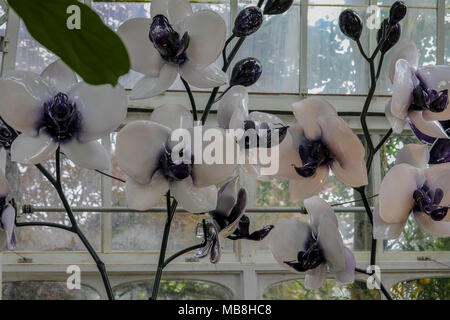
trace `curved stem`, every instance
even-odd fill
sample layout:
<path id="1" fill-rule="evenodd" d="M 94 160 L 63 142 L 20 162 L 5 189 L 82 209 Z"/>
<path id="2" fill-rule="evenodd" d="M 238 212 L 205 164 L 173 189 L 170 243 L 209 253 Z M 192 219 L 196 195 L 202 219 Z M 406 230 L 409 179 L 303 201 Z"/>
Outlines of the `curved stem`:
<path id="1" fill-rule="evenodd" d="M 168 191 L 166 195 L 167 218 L 166 219 L 161 246 L 158 264 L 156 274 L 154 280 L 152 292 L 151 300 L 156 300 L 158 295 L 159 289 L 160 284 L 163 270 L 165 266 L 165 256 L 167 248 L 168 241 L 171 225 L 177 206 L 177 200 L 173 200 L 171 205 L 170 200 L 170 191 Z"/>
<path id="2" fill-rule="evenodd" d="M 99 257 L 94 249 L 79 227 L 71 208 L 64 193 L 61 183 L 60 179 L 53 178 L 51 174 L 40 164 L 36 165 L 36 166 L 41 172 L 49 181 L 53 186 L 57 192 L 62 203 L 65 209 L 69 219 L 71 223 L 70 231 L 78 235 L 78 236 L 95 262 L 100 273 L 104 284 L 107 295 L 109 300 L 114 300 L 114 296 L 109 281 L 106 271 L 105 265 Z M 56 154 L 56 171 L 58 177 L 60 174 L 60 151 L 58 147 Z"/>
<path id="3" fill-rule="evenodd" d="M 380 289 L 388 301 L 389 300 L 393 300 L 390 294 L 386 289 L 382 283 L 381 281 L 378 281 L 380 288 Z M 359 268 L 355 268 L 355 271 L 366 275 L 371 276 L 375 275 L 375 273 L 374 272 L 370 273 L 364 270 Z"/>
<path id="4" fill-rule="evenodd" d="M 183 77 L 180 77 L 181 80 L 188 94 L 188 95 L 191 105 L 193 116 L 194 121 L 197 121 L 198 119 L 197 111 L 196 106 L 195 100 L 193 96 L 193 94 L 189 85 L 184 79 Z"/>

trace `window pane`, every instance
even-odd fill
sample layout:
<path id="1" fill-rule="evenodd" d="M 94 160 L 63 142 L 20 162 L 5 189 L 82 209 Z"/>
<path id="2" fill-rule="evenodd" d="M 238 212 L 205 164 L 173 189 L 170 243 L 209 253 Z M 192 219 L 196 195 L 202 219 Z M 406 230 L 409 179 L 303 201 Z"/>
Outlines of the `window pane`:
<path id="1" fill-rule="evenodd" d="M 413 8 L 409 8 L 406 17 L 401 21 L 402 33 L 400 40 L 386 55 L 384 59 L 383 70 L 380 76 L 380 79 L 378 87 L 378 92 L 383 94 L 392 93 L 392 85 L 389 76 L 389 66 L 392 58 L 397 50 L 411 42 L 414 42 L 418 49 L 419 53 L 419 67 L 428 65 L 432 65 L 436 63 L 436 46 L 437 32 L 436 11 L 435 9 Z M 387 17 L 389 14 L 389 8 L 382 8 L 381 13 L 381 17 Z"/>
<path id="2" fill-rule="evenodd" d="M 308 13 L 308 93 L 346 94 L 360 94 L 368 92 L 368 71 L 367 64 L 360 54 L 356 43 L 345 36 L 340 30 L 338 23 L 338 18 L 343 9 L 342 7 L 323 6 L 310 6 Z M 365 49 L 368 45 L 368 29 L 364 28 L 361 41 Z M 365 8 L 354 7 L 363 19 L 365 15 Z"/>
<path id="3" fill-rule="evenodd" d="M 65 282 L 35 281 L 25 281 L 21 282 L 7 282 L 2 284 L 2 299 L 5 300 L 100 300 L 100 295 L 95 290 L 88 286 L 82 284 L 80 290 L 69 290 Z"/>
<path id="4" fill-rule="evenodd" d="M 447 12 L 445 20 L 446 21 L 445 28 L 445 59 L 447 64 L 450 64 L 450 6 L 448 9 L 447 7 Z M 450 2 L 447 3 L 450 5 Z"/>
<path id="5" fill-rule="evenodd" d="M 16 70 L 26 70 L 35 72 L 40 74 L 48 65 L 58 58 L 51 52 L 42 46 L 30 35 L 23 22 L 21 20 L 18 38 L 18 43 L 16 59 Z"/>
<path id="6" fill-rule="evenodd" d="M 221 285 L 211 282 L 192 280 L 162 280 L 160 284 L 158 299 L 161 300 L 228 300 L 232 299 L 232 295 L 231 291 Z M 115 294 L 115 298 L 119 300 L 148 300 L 151 296 L 153 285 L 153 281 L 141 281 L 139 282 L 132 282 L 119 285 L 113 288 Z"/>
<path id="7" fill-rule="evenodd" d="M 8 175 L 12 175 L 9 180 L 18 182 L 12 188 L 19 208 L 25 204 L 30 204 L 36 207 L 45 206 L 58 207 L 62 208 L 61 202 L 53 187 L 34 166 L 24 166 L 16 164 L 8 164 Z M 77 167 L 70 161 L 63 158 L 62 167 L 62 182 L 65 194 L 72 207 L 94 206 L 101 207 L 101 180 L 100 175 L 88 170 Z M 58 250 L 85 251 L 84 247 L 76 235 L 61 229 L 41 227 L 22 227 L 17 229 L 18 242 L 17 249 L 23 251 Z M 82 230 L 95 248 L 100 249 L 100 213 L 81 213 L 75 212 L 75 216 Z M 41 212 L 36 212 L 20 217 L 20 221 L 37 221 L 58 223 L 70 225 L 67 214 L 62 212 L 53 213 Z M 49 160 L 45 165 L 53 175 L 54 160 Z"/>
<path id="8" fill-rule="evenodd" d="M 265 16 L 263 24 L 257 32 L 247 38 L 241 48 L 235 62 L 248 57 L 253 57 L 258 59 L 262 63 L 263 69 L 262 75 L 257 83 L 250 87 L 250 91 L 257 92 L 272 92 L 295 93 L 299 91 L 299 84 L 300 42 L 300 9 L 299 5 L 294 4 L 287 12 L 281 15 L 273 15 Z M 239 3 L 239 10 L 243 9 L 251 2 Z"/>
<path id="9" fill-rule="evenodd" d="M 413 280 L 401 282 L 393 286 L 390 291 L 393 298 L 401 300 L 450 300 L 450 278 L 435 278 L 422 278 L 424 279 Z"/>
<path id="10" fill-rule="evenodd" d="M 342 285 L 333 280 L 327 280 L 322 288 L 315 290 L 310 290 L 306 289 L 303 283 L 303 280 L 291 280 L 275 284 L 266 289 L 263 295 L 263 299 L 268 300 L 380 300 L 380 292 L 377 290 L 368 290 L 366 284 L 362 282 L 358 282 L 348 285 Z"/>

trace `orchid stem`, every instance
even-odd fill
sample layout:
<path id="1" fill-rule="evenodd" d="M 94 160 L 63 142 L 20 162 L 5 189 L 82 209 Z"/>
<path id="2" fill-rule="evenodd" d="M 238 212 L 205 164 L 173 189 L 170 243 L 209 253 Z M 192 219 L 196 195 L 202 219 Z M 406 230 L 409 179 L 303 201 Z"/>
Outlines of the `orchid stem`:
<path id="1" fill-rule="evenodd" d="M 45 226 L 63 229 L 71 232 L 77 234 L 80 239 L 95 262 L 100 273 L 109 300 L 114 300 L 114 297 L 112 289 L 110 285 L 105 265 L 99 257 L 94 249 L 79 227 L 74 215 L 65 195 L 61 184 L 60 173 L 60 151 L 58 147 L 55 155 L 56 161 L 55 166 L 56 170 L 56 180 L 41 164 L 35 165 L 49 181 L 56 190 L 65 209 L 71 223 L 71 227 L 57 224 L 42 222 L 19 223 L 19 226 Z"/>
<path id="2" fill-rule="evenodd" d="M 100 173 L 100 174 L 110 178 L 118 181 L 124 183 L 126 183 L 126 181 L 122 179 L 109 174 L 99 170 L 94 170 L 99 173 Z"/>
<path id="3" fill-rule="evenodd" d="M 168 191 L 166 195 L 167 216 L 163 234 L 163 238 L 162 240 L 157 269 L 153 284 L 152 295 L 150 300 L 156 300 L 158 295 L 161 279 L 164 267 L 166 266 L 165 261 L 165 257 L 167 249 L 168 240 L 170 232 L 171 224 L 178 204 L 176 199 L 171 202 L 170 191 Z"/>
<path id="4" fill-rule="evenodd" d="M 189 84 L 185 81 L 183 77 L 180 77 L 181 80 L 188 94 L 188 95 L 190 102 L 193 115 L 193 120 L 196 121 L 198 120 L 197 110 L 196 107 L 196 103 L 192 92 Z"/>
<path id="5" fill-rule="evenodd" d="M 387 300 L 393 300 L 391 296 L 384 286 L 381 281 L 378 281 L 380 286 L 380 289 L 385 296 Z M 359 268 L 355 268 L 355 271 L 366 275 L 371 276 L 375 275 L 376 277 L 375 272 L 373 272 L 371 273 Z"/>

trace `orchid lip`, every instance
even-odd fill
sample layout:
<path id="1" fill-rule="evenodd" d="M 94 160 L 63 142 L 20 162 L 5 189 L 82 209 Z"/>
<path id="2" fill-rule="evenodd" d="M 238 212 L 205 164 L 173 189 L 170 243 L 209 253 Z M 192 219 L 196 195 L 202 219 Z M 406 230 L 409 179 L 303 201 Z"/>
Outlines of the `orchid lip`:
<path id="1" fill-rule="evenodd" d="M 435 221 L 440 221 L 444 219 L 448 213 L 449 207 L 439 205 L 445 195 L 442 189 L 438 188 L 434 190 L 430 189 L 425 183 L 423 186 L 415 191 L 413 195 L 414 201 L 414 212 L 423 212 L 429 216 Z"/>
<path id="2" fill-rule="evenodd" d="M 0 147 L 2 147 L 6 149 L 8 149 L 11 147 L 13 140 L 14 140 L 13 135 L 10 131 L 8 127 L 7 128 L 1 120 L 0 121 Z"/>
<path id="3" fill-rule="evenodd" d="M 172 152 L 165 148 L 160 158 L 160 167 L 167 178 L 172 180 L 179 181 L 184 180 L 192 174 L 192 169 L 193 157 L 191 157 L 191 162 L 187 163 L 181 160 L 173 161 L 172 158 Z M 180 151 L 180 156 L 183 157 L 183 151 Z"/>
<path id="4" fill-rule="evenodd" d="M 421 111 L 428 110 L 435 113 L 440 113 L 446 110 L 448 103 L 448 89 L 443 90 L 439 92 L 438 91 L 427 88 L 425 84 L 419 79 L 419 85 L 416 86 L 413 91 L 413 101 L 409 109 Z"/>
<path id="5" fill-rule="evenodd" d="M 323 251 L 320 247 L 319 243 L 311 237 L 309 241 L 309 245 L 307 250 L 298 252 L 297 261 L 285 261 L 285 263 L 299 272 L 304 272 L 316 268 L 320 265 L 325 262 Z"/>
<path id="6" fill-rule="evenodd" d="M 319 140 L 313 141 L 308 140 L 299 146 L 299 154 L 303 164 L 302 168 L 294 166 L 294 168 L 299 175 L 305 178 L 312 177 L 320 166 L 327 165 L 333 160 L 333 158 L 329 150 L 325 144 Z"/>
<path id="7" fill-rule="evenodd" d="M 46 133 L 50 136 L 57 142 L 65 142 L 77 136 L 81 127 L 81 115 L 78 111 L 75 103 L 70 102 L 67 94 L 61 93 L 56 94 L 53 99 L 45 103 L 44 102 L 43 115 L 39 124 L 39 129 L 44 129 Z"/>
<path id="8" fill-rule="evenodd" d="M 155 15 L 150 26 L 149 39 L 165 61 L 180 65 L 184 64 L 188 59 L 186 53 L 190 40 L 189 36 L 187 32 L 180 37 L 179 33 L 174 30 L 165 16 L 161 15 Z"/>

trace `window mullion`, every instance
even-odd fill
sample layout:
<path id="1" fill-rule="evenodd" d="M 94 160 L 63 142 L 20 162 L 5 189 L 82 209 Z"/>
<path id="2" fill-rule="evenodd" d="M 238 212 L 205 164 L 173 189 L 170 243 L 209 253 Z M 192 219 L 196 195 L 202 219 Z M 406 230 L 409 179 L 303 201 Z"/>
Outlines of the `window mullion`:
<path id="1" fill-rule="evenodd" d="M 4 49 L 3 53 L 1 73 L 3 74 L 7 71 L 15 69 L 16 57 L 18 44 L 18 40 L 20 24 L 20 19 L 18 15 L 12 10 L 8 9 L 8 18 L 6 28 L 6 32 L 4 42 Z"/>
<path id="2" fill-rule="evenodd" d="M 309 0 L 301 0 L 300 9 L 300 66 L 299 92 L 301 96 L 306 97 L 308 93 L 308 85 L 307 81 L 308 77 L 307 61 L 308 51 L 308 16 Z"/>
<path id="3" fill-rule="evenodd" d="M 111 252 L 112 248 L 112 218 L 110 212 L 101 212 L 101 246 L 102 252 L 107 253 Z M 112 203 L 112 183 L 111 179 L 103 175 L 101 177 L 101 184 L 102 206 L 105 207 L 111 207 Z M 111 140 L 109 135 L 102 139 L 102 143 L 106 150 L 109 155 L 111 151 Z M 107 173 L 111 173 L 110 171 Z"/>
<path id="4" fill-rule="evenodd" d="M 446 0 L 438 0 L 437 7 L 437 54 L 437 61 L 436 61 L 438 65 L 444 64 L 445 62 L 445 31 L 446 33 L 445 27 L 446 5 Z"/>

